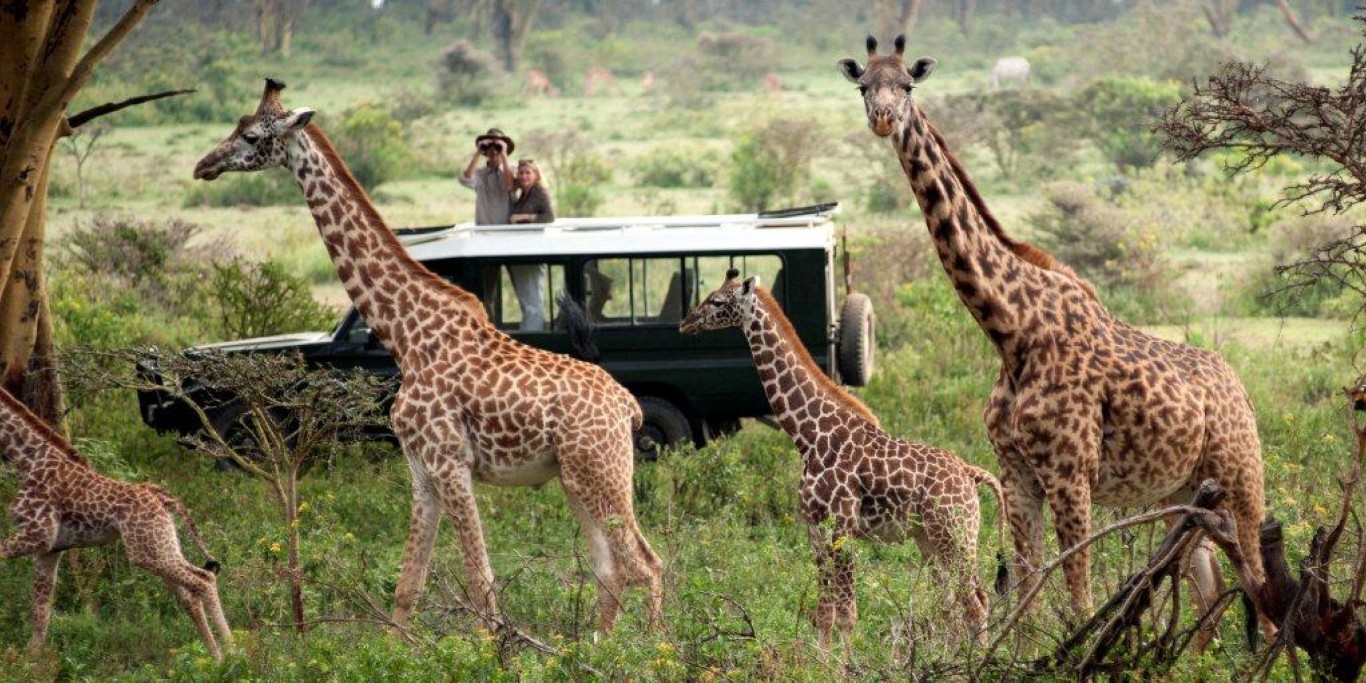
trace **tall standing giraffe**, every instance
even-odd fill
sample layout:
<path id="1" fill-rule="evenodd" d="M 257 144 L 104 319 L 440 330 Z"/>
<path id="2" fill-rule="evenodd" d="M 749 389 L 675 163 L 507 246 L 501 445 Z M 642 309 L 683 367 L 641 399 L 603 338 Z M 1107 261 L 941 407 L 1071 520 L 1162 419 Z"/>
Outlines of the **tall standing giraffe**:
<path id="1" fill-rule="evenodd" d="M 765 393 L 780 425 L 790 436 L 802 457 L 800 508 L 820 573 L 818 603 L 812 617 L 823 648 L 828 646 L 833 626 L 839 626 L 846 643 L 857 620 L 853 550 L 846 542 L 849 537 L 896 543 L 912 537 L 931 564 L 936 577 L 950 586 L 963 583 L 952 592 L 962 607 L 973 638 L 984 646 L 989 600 L 976 575 L 980 510 L 976 488 L 983 483 L 992 488 L 1004 510 L 1000 485 L 990 473 L 966 463 L 942 448 L 895 439 L 882 430 L 876 417 L 867 407 L 828 378 L 813 360 L 773 296 L 753 278 L 740 282 L 738 270 L 730 269 L 723 284 L 699 303 L 678 326 L 683 334 L 738 327 L 747 339 Z"/>
<path id="2" fill-rule="evenodd" d="M 642 414 L 634 397 L 597 366 L 520 344 L 492 326 L 479 299 L 431 272 L 407 255 L 317 124 L 310 125 L 313 109 L 284 110 L 279 97 L 284 84 L 269 78 L 256 113 L 242 117 L 234 131 L 195 166 L 194 178 L 211 180 L 228 171 L 256 171 L 282 164 L 290 171 L 305 196 L 327 250 L 352 301 L 398 364 L 403 380 L 391 410 L 392 425 L 408 461 L 413 489 L 412 520 L 396 591 L 393 622 L 406 626 L 425 581 L 442 509 L 451 518 L 459 538 L 472 601 L 483 623 L 491 629 L 500 626 L 493 577 L 475 497 L 474 481 L 511 486 L 536 485 L 558 476 L 586 536 L 599 586 L 598 601 L 601 629 L 610 631 L 619 610 L 621 590 L 627 585 L 648 585 L 650 625 L 660 624 L 662 601 L 661 563 L 640 530 L 633 511 L 633 430 L 641 425 Z"/>
<path id="3" fill-rule="evenodd" d="M 0 560 L 34 555 L 33 630 L 28 651 L 37 652 L 43 645 L 50 620 L 56 576 L 62 553 L 71 548 L 101 546 L 122 538 L 129 561 L 163 579 L 192 618 L 210 654 L 221 660 L 221 651 L 209 623 L 216 627 L 226 646 L 233 638 L 221 608 L 215 574 L 219 564 L 211 559 L 202 569 L 191 564 L 183 556 L 173 516 L 181 518 L 201 552 L 209 554 L 184 503 L 157 486 L 115 480 L 93 470 L 69 443 L 6 391 L 0 388 L 0 455 L 18 471 L 22 483 L 8 510 L 17 530 L 8 538 L 0 539 Z"/>
<path id="4" fill-rule="evenodd" d="M 1093 287 L 1039 249 L 1008 236 L 987 207 L 966 172 L 910 95 L 931 74 L 936 61 L 923 56 L 908 67 L 903 61 L 905 38 L 898 35 L 893 53 L 879 57 L 875 38 L 867 37 L 868 66 L 851 59 L 840 60 L 840 71 L 860 89 L 872 133 L 890 140 L 920 206 L 940 260 L 960 298 L 994 346 L 1003 363 L 983 417 L 998 459 L 1016 551 L 1017 570 L 1026 590 L 1034 584 L 1043 553 L 1043 501 L 1049 502 L 1060 547 L 1070 548 L 1091 534 L 1091 505 L 1127 506 L 1188 500 L 1203 479 L 1212 478 L 1229 493 L 1225 503 L 1237 522 L 1240 546 L 1258 585 L 1264 581 L 1258 530 L 1263 517 L 1263 468 L 1254 410 L 1240 381 L 1219 354 L 1153 337 L 1113 317 L 1099 300 Z M 1063 565 L 1075 612 L 1090 612 L 1089 551 L 1082 550 Z M 1203 547 L 1191 561 L 1200 602 L 1213 599 L 1219 578 L 1214 560 Z"/>

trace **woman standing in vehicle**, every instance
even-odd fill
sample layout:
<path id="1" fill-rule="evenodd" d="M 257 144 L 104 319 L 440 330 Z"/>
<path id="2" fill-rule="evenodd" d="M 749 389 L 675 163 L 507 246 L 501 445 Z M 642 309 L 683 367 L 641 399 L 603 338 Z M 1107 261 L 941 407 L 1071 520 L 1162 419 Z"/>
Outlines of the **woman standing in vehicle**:
<path id="1" fill-rule="evenodd" d="M 511 223 L 549 223 L 555 220 L 554 214 L 549 194 L 543 184 L 540 169 L 533 159 L 523 159 L 518 162 L 516 174 L 516 182 L 518 190 L 513 202 L 510 219 Z"/>

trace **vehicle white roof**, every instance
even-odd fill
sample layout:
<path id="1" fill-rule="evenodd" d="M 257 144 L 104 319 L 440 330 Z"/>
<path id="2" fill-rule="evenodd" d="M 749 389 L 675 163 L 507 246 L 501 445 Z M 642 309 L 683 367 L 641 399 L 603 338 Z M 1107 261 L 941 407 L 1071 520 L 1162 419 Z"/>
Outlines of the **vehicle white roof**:
<path id="1" fill-rule="evenodd" d="M 789 216 L 746 214 L 580 218 L 559 219 L 549 224 L 496 226 L 464 224 L 418 234 L 399 234 L 413 257 L 421 261 L 451 258 L 580 254 L 708 252 L 722 253 L 782 249 L 830 249 L 834 243 L 833 215 L 839 208 L 835 206 L 811 213 Z"/>

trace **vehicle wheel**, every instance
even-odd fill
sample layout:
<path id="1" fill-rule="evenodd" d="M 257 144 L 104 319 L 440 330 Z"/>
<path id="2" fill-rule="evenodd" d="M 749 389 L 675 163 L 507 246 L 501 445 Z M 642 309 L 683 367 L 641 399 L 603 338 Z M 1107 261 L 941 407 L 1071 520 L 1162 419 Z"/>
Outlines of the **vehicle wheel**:
<path id="1" fill-rule="evenodd" d="M 840 321 L 840 341 L 837 354 L 839 371 L 843 383 L 850 386 L 866 386 L 874 372 L 875 320 L 871 301 L 867 295 L 858 292 L 849 294 L 844 304 Z"/>
<path id="2" fill-rule="evenodd" d="M 682 411 L 669 400 L 652 396 L 641 396 L 637 398 L 643 413 L 643 425 L 634 435 L 636 456 L 638 460 L 652 461 L 658 458 L 663 449 L 676 448 L 690 442 L 692 437 L 688 419 Z"/>
<path id="3" fill-rule="evenodd" d="M 724 419 L 708 420 L 704 422 L 706 441 L 710 442 L 715 440 L 733 435 L 741 429 L 741 421 L 737 418 Z"/>

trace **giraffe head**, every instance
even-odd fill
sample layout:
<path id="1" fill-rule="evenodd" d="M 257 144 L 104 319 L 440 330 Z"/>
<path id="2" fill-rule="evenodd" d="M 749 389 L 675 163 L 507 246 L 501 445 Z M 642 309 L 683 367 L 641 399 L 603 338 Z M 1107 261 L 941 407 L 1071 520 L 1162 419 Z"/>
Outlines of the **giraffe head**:
<path id="1" fill-rule="evenodd" d="M 755 301 L 754 293 L 759 281 L 757 276 L 749 278 L 740 283 L 738 270 L 732 268 L 727 271 L 725 280 L 719 288 L 709 295 L 700 303 L 680 322 L 679 331 L 686 334 L 694 334 L 706 330 L 716 330 L 732 327 L 739 327 L 746 318 L 752 313 Z"/>
<path id="2" fill-rule="evenodd" d="M 197 163 L 194 172 L 195 179 L 212 180 L 227 171 L 250 172 L 281 165 L 285 162 L 287 148 L 297 134 L 307 126 L 314 113 L 309 107 L 286 111 L 281 104 L 279 94 L 285 87 L 284 83 L 268 78 L 262 98 L 255 113 L 241 117 L 234 131 L 212 151 Z"/>
<path id="3" fill-rule="evenodd" d="M 911 95 L 914 88 L 930 76 L 936 64 L 933 58 L 921 57 L 908 67 L 904 64 L 905 35 L 898 35 L 894 41 L 894 52 L 884 56 L 877 55 L 877 41 L 871 34 L 866 41 L 868 63 L 866 68 L 850 57 L 839 61 L 840 70 L 848 80 L 856 84 L 864 100 L 869 126 L 877 136 L 886 137 L 899 129 L 912 114 Z"/>

